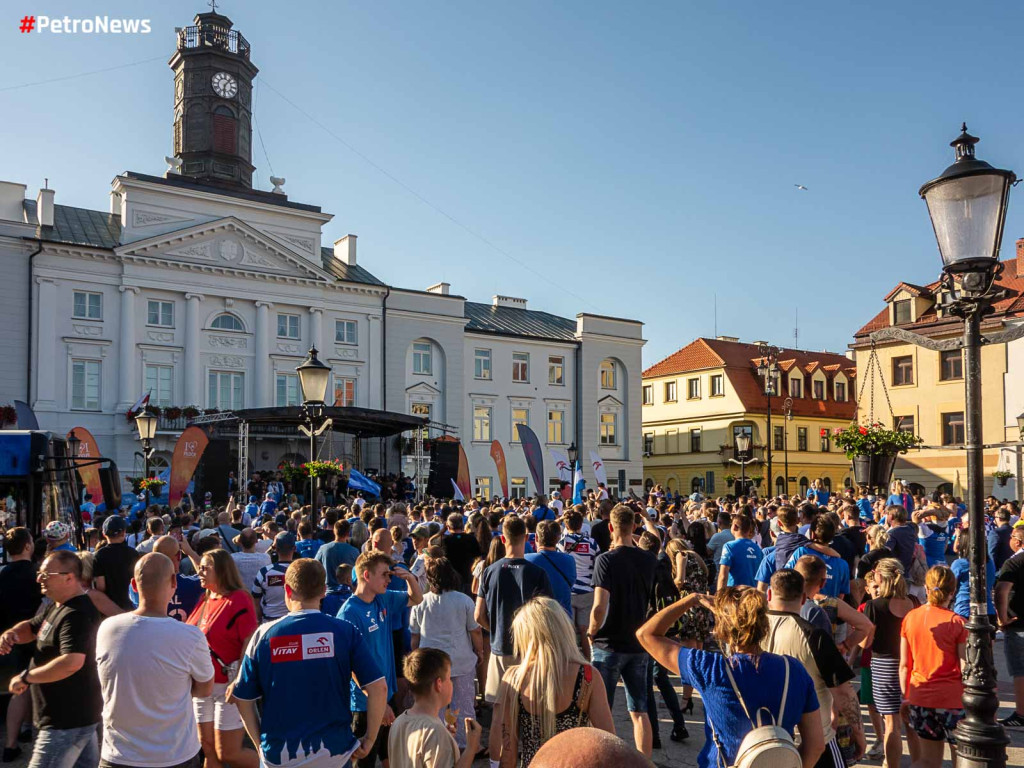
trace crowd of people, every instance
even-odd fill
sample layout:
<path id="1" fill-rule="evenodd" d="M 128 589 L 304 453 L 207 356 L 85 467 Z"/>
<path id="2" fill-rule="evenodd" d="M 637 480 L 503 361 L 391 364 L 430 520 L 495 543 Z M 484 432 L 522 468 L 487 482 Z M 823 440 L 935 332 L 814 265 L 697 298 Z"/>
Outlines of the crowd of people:
<path id="1" fill-rule="evenodd" d="M 611 500 L 602 488 L 577 505 L 557 498 L 375 502 L 342 496 L 314 511 L 270 486 L 205 512 L 152 505 L 133 522 L 121 513 L 97 518 L 85 537 L 60 520 L 49 523 L 40 542 L 22 527 L 6 533 L 6 564 L 0 570 L 0 651 L 10 675 L 3 760 L 10 763 L 32 741 L 31 767 L 117 768 L 271 767 L 449 768 L 489 759 L 491 768 L 559 765 L 559 754 L 622 753 L 611 711 L 621 681 L 636 758 L 690 737 L 685 716 L 700 713 L 706 738 L 696 760 L 701 768 L 740 764 L 843 768 L 866 756 L 899 767 L 904 735 L 916 768 L 938 768 L 963 714 L 961 676 L 969 611 L 966 512 L 954 497 L 916 497 L 896 482 L 889 496 L 811 487 L 806 497 L 681 497 L 653 486 L 647 499 Z M 1016 691 L 1016 710 L 1001 723 L 1024 728 L 1024 526 L 1015 503 L 986 502 L 990 620 L 998 626 Z M 867 744 L 861 707 L 865 708 L 876 738 Z M 664 735 L 659 700 L 672 723 Z M 568 730 L 588 741 L 559 739 Z"/>

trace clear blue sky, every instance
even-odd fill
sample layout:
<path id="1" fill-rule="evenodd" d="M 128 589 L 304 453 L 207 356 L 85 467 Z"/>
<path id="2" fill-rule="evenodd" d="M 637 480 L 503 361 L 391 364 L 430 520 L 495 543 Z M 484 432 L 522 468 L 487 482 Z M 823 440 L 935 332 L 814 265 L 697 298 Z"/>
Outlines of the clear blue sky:
<path id="1" fill-rule="evenodd" d="M 573 316 L 580 310 L 644 320 L 647 365 L 713 329 L 713 295 L 718 295 L 718 333 L 791 345 L 795 309 L 799 307 L 801 347 L 841 351 L 900 279 L 926 283 L 938 274 L 939 258 L 918 187 L 952 161 L 949 144 L 963 119 L 981 140 L 978 156 L 1024 175 L 1019 38 L 1024 12 L 1016 2 L 987 3 L 967 10 L 962 2 L 665 2 L 264 2 L 225 0 L 219 8 L 249 40 L 261 79 L 312 115 L 350 146 L 335 139 L 265 86 L 257 89 L 256 116 L 274 173 L 286 177 L 289 197 L 333 212 L 324 243 L 350 232 L 359 235 L 360 262 L 385 281 L 417 289 L 447 279 L 456 293 L 484 302 L 495 292 L 528 297 L 530 307 Z M 173 27 L 187 25 L 202 2 L 51 1 L 7 6 L 0 21 L 0 178 L 38 187 L 47 176 L 59 203 L 106 209 L 109 180 L 126 169 L 160 175 L 171 144 Z M 96 14 L 151 18 L 152 34 L 128 36 L 19 34 L 17 21 L 25 13 L 87 17 Z M 1024 191 L 1012 194 L 1003 256 L 1024 233 Z M 158 60 L 104 73 L 25 88 L 10 87 L 153 58 Z M 269 189 L 267 159 L 254 138 L 258 186 Z"/>

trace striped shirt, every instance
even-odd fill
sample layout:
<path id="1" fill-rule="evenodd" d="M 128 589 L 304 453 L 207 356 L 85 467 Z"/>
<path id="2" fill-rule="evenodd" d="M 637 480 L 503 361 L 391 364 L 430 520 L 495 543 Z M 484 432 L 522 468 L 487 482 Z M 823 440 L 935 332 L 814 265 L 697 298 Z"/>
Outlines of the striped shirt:
<path id="1" fill-rule="evenodd" d="M 558 551 L 570 554 L 574 557 L 576 564 L 576 578 L 572 588 L 573 594 L 584 594 L 593 592 L 593 571 L 595 562 L 600 550 L 594 539 L 581 533 L 566 533 L 557 544 Z"/>

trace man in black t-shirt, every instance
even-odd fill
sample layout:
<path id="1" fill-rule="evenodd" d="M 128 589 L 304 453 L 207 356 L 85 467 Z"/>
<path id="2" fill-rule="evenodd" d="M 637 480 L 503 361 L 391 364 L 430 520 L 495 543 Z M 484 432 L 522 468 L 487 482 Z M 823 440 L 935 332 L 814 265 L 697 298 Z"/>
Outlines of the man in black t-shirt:
<path id="1" fill-rule="evenodd" d="M 611 534 L 609 524 L 609 517 L 613 505 L 608 500 L 604 500 L 599 503 L 598 514 L 599 520 L 591 525 L 590 531 L 590 535 L 598 545 L 600 552 L 608 552 L 611 547 Z"/>
<path id="2" fill-rule="evenodd" d="M 592 640 L 592 661 L 604 680 L 610 707 L 614 701 L 615 690 L 620 677 L 626 689 L 627 707 L 634 726 L 634 737 L 637 750 L 650 757 L 652 753 L 653 731 L 647 712 L 647 669 L 650 659 L 636 637 L 636 631 L 644 623 L 654 581 L 656 557 L 636 547 L 633 542 L 635 523 L 634 511 L 627 505 L 619 504 L 610 511 L 611 550 L 601 553 L 595 561 L 593 583 L 595 596 L 587 635 Z"/>
<path id="3" fill-rule="evenodd" d="M 1010 534 L 1009 545 L 1013 553 L 1004 563 L 998 574 L 994 592 L 994 599 L 999 627 L 1004 633 L 1004 649 L 1008 671 L 1013 679 L 1015 696 L 1015 711 L 1008 717 L 999 721 L 1005 728 L 1024 729 L 1024 527 L 1015 527 Z"/>
<path id="4" fill-rule="evenodd" d="M 106 518 L 103 524 L 103 532 L 107 543 L 95 552 L 93 576 L 96 589 L 103 592 L 124 611 L 134 610 L 135 606 L 130 602 L 128 593 L 135 563 L 141 554 L 125 542 L 126 526 L 124 519 L 117 515 Z"/>
<path id="5" fill-rule="evenodd" d="M 101 718 L 102 702 L 95 655 L 95 643 L 100 616 L 81 586 L 81 562 L 75 553 L 68 551 L 55 551 L 43 562 L 38 577 L 45 593 L 53 602 L 43 613 L 29 620 L 20 622 L 0 636 L 0 653 L 7 654 L 18 644 L 33 644 L 30 666 L 9 683 L 9 692 L 17 696 L 30 688 L 38 735 L 35 742 L 32 764 L 97 766 L 99 758 L 96 727 Z"/>
<path id="6" fill-rule="evenodd" d="M 470 534 L 464 532 L 464 523 L 463 516 L 457 512 L 452 512 L 447 519 L 448 534 L 442 538 L 442 548 L 446 557 L 460 577 L 462 584 L 461 589 L 466 595 L 471 595 L 472 577 L 471 571 L 473 562 L 478 558 L 486 554 L 480 550 L 479 543 L 475 537 Z"/>

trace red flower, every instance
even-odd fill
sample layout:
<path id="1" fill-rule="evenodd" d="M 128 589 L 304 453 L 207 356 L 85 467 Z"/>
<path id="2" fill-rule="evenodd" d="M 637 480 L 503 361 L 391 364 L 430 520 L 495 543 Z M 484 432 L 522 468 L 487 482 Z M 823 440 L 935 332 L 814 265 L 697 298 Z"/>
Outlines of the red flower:
<path id="1" fill-rule="evenodd" d="M 862 426 L 858 428 L 861 435 L 867 435 L 869 430 L 865 427 Z"/>
<path id="2" fill-rule="evenodd" d="M 828 435 L 828 429 L 823 427 L 820 431 L 820 437 L 827 437 Z"/>

